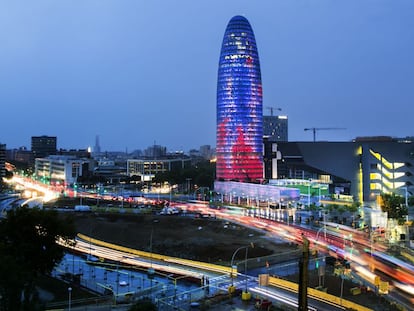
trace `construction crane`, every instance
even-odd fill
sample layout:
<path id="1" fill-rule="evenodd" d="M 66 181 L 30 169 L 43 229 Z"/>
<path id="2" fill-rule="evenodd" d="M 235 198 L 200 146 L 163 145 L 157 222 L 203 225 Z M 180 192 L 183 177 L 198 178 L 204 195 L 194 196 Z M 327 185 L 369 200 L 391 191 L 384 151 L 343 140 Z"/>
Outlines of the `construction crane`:
<path id="1" fill-rule="evenodd" d="M 304 131 L 311 131 L 309 130 L 313 131 L 313 140 L 315 143 L 316 139 L 316 131 L 323 130 L 345 130 L 346 128 L 333 127 L 319 128 L 313 127 L 311 128 L 305 128 Z"/>
<path id="2" fill-rule="evenodd" d="M 280 111 L 283 109 L 277 107 L 273 107 L 267 106 L 266 108 L 270 110 L 270 115 L 273 116 L 273 111 L 274 109 Z"/>

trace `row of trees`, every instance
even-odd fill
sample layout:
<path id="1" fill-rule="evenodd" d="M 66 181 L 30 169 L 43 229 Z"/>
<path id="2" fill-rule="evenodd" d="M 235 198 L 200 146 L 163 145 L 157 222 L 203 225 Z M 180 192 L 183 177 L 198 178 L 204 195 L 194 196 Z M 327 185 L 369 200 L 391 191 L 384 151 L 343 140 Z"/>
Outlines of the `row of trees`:
<path id="1" fill-rule="evenodd" d="M 155 177 L 152 181 L 152 183 L 162 183 L 167 182 L 171 185 L 186 185 L 187 181 L 191 179 L 191 184 L 200 187 L 207 187 L 211 189 L 214 183 L 215 169 L 215 164 L 208 161 L 201 161 L 192 166 L 178 170 L 175 170 L 157 173 Z M 107 178 L 103 176 L 84 175 L 77 178 L 77 182 L 80 184 L 93 186 L 100 183 L 105 185 L 107 182 Z M 137 185 L 136 187 L 141 188 L 143 184 L 139 185 L 139 181 L 141 181 L 141 176 L 137 176 L 126 176 L 120 177 L 119 182 Z"/>
<path id="2" fill-rule="evenodd" d="M 215 164 L 208 161 L 200 162 L 197 165 L 182 169 L 183 170 L 170 171 L 162 173 L 158 173 L 153 180 L 153 182 L 158 183 L 168 182 L 170 184 L 186 184 L 187 180 L 191 180 L 191 184 L 196 185 L 199 187 L 207 187 L 212 189 L 214 183 L 215 169 Z"/>

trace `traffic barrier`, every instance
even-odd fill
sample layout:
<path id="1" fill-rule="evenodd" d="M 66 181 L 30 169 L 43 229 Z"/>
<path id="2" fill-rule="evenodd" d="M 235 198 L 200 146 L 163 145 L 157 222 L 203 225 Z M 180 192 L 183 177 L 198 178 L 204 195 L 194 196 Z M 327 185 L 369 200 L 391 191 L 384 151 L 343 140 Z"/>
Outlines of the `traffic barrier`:
<path id="1" fill-rule="evenodd" d="M 327 293 L 308 287 L 308 297 L 310 297 L 336 306 L 340 305 L 346 308 L 351 309 L 358 311 L 373 311 L 373 310 L 364 306 L 359 305 L 355 303 Z M 269 285 L 283 288 L 294 292 L 298 292 L 299 285 L 293 282 L 274 277 L 269 277 Z"/>
<path id="2" fill-rule="evenodd" d="M 163 261 L 164 260 L 169 258 L 170 257 L 154 253 L 147 252 L 129 248 L 127 247 L 121 246 L 103 241 L 95 239 L 79 233 L 78 236 L 81 239 L 87 242 L 120 251 L 143 257 L 150 258 Z"/>
<path id="3" fill-rule="evenodd" d="M 232 268 L 230 267 L 223 266 L 209 263 L 207 263 L 196 261 L 185 259 L 171 257 L 167 257 L 169 258 L 164 260 L 168 262 L 169 262 L 193 267 L 198 268 L 205 270 L 221 273 L 226 273 L 230 274 L 232 272 Z"/>
<path id="4" fill-rule="evenodd" d="M 81 239 L 90 243 L 102 246 L 116 250 L 147 258 L 151 258 L 157 260 L 193 267 L 205 270 L 219 273 L 230 274 L 233 268 L 224 266 L 208 263 L 201 262 L 185 259 L 167 256 L 159 254 L 142 251 L 118 245 L 95 239 L 79 233 L 78 236 Z"/>

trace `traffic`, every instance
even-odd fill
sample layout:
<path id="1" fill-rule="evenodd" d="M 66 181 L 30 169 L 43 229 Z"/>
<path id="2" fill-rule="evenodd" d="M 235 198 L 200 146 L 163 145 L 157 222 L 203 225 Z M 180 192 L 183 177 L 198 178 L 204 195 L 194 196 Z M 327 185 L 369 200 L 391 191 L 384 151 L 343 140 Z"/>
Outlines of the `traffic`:
<path id="1" fill-rule="evenodd" d="M 375 240 L 370 232 L 366 232 L 331 222 L 319 221 L 315 224 L 296 216 L 293 211 L 263 209 L 259 212 L 235 206 L 223 206 L 219 208 L 213 208 L 209 206 L 208 202 L 191 200 L 177 202 L 168 201 L 168 209 L 164 209 L 166 214 L 170 211 L 197 213 L 201 218 L 205 216 L 223 219 L 268 232 L 273 238 L 292 242 L 301 245 L 305 236 L 310 242 L 310 251 L 317 254 L 321 260 L 327 256 L 333 257 L 345 267 L 341 273 L 348 275 L 377 293 L 390 296 L 407 305 L 414 303 L 414 265 L 407 261 L 390 255 L 387 251 L 387 245 Z M 139 265 L 147 269 L 153 266 L 168 273 L 177 274 L 183 272 L 175 270 L 172 262 L 168 265 L 162 265 L 137 257 L 131 257 L 113 250 L 108 254 L 106 250 L 96 245 L 92 248 L 87 242 L 78 240 L 77 243 L 78 251 L 98 257 L 133 265 Z M 19 177 L 14 177 L 13 181 L 34 192 L 45 201 L 51 200 L 60 194 L 45 185 L 40 185 Z M 140 200 L 139 204 L 145 204 L 154 199 L 124 197 L 116 199 L 122 203 Z M 97 193 L 79 192 L 75 195 L 104 200 Z M 188 270 L 188 277 L 200 278 L 200 272 Z M 16 198 L 8 198 L 8 200 L 16 200 Z M 5 206 L 1 212 L 5 214 Z M 24 202 L 28 202 L 27 198 Z"/>

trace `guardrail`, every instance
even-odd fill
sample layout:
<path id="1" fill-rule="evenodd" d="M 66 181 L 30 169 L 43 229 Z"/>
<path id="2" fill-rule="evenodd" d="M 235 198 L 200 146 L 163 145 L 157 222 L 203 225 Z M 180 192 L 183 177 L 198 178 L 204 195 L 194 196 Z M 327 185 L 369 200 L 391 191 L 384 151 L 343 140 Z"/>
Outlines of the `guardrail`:
<path id="1" fill-rule="evenodd" d="M 231 267 L 229 267 L 208 263 L 201 262 L 185 259 L 179 258 L 153 253 L 138 250 L 110 243 L 92 238 L 82 234 L 78 234 L 79 238 L 90 243 L 102 246 L 116 250 L 128 253 L 142 257 L 149 258 L 161 261 L 174 263 L 185 266 L 193 267 L 208 271 L 219 273 L 229 274 L 232 272 Z"/>
<path id="2" fill-rule="evenodd" d="M 86 305 L 94 306 L 92 305 L 98 305 L 107 304 L 108 302 L 112 304 L 113 300 L 113 295 L 111 294 L 112 295 L 107 295 L 99 297 L 86 298 L 80 299 L 75 299 L 71 300 L 71 305 L 73 306 Z M 46 309 L 51 310 L 57 310 L 61 308 L 66 308 L 68 305 L 68 300 L 63 301 L 51 302 L 50 302 L 45 305 Z"/>
<path id="3" fill-rule="evenodd" d="M 338 306 L 339 305 L 349 309 L 352 309 L 358 311 L 373 311 L 372 309 L 359 305 L 355 303 L 333 295 L 328 294 L 324 292 L 308 287 L 308 297 L 322 301 L 326 303 Z M 297 283 L 292 282 L 278 278 L 274 277 L 269 277 L 269 285 L 278 287 L 295 292 L 298 292 L 299 286 Z"/>

